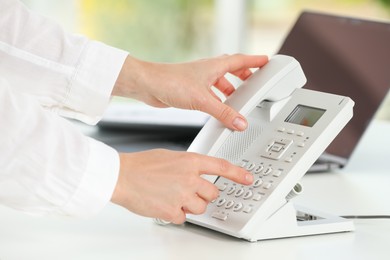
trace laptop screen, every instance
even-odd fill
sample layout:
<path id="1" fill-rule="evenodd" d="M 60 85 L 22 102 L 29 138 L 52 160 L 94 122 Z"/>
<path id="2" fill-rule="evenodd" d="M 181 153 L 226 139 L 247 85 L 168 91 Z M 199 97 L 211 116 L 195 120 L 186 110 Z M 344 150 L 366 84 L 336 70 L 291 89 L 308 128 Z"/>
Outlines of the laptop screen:
<path id="1" fill-rule="evenodd" d="M 354 117 L 327 149 L 326 153 L 344 158 L 349 158 L 359 140 L 390 88 L 390 24 L 322 14 L 309 12 L 303 12 L 281 46 L 279 53 L 293 56 L 300 62 L 308 81 L 305 88 L 317 90 L 351 97 L 355 102 Z"/>

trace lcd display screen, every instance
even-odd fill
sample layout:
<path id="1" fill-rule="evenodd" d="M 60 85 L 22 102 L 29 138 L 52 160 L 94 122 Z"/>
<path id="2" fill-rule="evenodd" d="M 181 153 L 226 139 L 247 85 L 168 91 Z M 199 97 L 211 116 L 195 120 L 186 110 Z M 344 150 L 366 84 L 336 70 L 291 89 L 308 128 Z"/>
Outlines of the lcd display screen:
<path id="1" fill-rule="evenodd" d="M 307 106 L 301 105 L 297 105 L 287 118 L 286 117 L 285 122 L 311 127 L 318 121 L 325 112 L 327 110 Z"/>

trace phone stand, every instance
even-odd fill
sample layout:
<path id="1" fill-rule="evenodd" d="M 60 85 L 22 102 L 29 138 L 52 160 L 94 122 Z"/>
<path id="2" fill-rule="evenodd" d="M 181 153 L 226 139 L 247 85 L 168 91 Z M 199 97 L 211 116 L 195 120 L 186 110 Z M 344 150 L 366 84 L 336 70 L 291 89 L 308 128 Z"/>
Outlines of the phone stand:
<path id="1" fill-rule="evenodd" d="M 261 240 L 282 238 L 333 233 L 353 231 L 354 229 L 353 221 L 337 216 L 305 208 L 294 204 L 293 202 L 289 201 L 278 210 L 259 227 L 259 232 L 251 239 L 247 239 L 252 242 Z"/>

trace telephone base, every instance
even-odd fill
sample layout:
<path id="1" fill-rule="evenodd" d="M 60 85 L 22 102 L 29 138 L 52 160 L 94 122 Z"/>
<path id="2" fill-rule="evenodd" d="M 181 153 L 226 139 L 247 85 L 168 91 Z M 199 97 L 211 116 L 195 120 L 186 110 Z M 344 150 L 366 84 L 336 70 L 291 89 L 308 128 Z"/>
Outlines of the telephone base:
<path id="1" fill-rule="evenodd" d="M 353 221 L 337 216 L 309 209 L 293 204 L 292 202 L 288 202 L 267 220 L 260 228 L 259 232 L 253 237 L 246 240 L 253 242 L 262 240 L 282 238 L 303 236 L 324 234 L 354 231 L 354 226 Z"/>

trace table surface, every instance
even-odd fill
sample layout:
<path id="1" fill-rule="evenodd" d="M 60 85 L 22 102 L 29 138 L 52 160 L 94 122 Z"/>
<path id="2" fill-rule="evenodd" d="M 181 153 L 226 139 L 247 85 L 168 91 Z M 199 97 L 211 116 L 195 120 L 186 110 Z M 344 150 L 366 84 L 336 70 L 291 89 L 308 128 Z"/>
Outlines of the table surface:
<path id="1" fill-rule="evenodd" d="M 0 260 L 23 259 L 141 259 L 309 259 L 390 259 L 390 219 L 354 220 L 356 230 L 353 232 L 271 240 L 252 243 L 235 238 L 190 224 L 159 226 L 150 219 L 139 216 L 115 205 L 110 204 L 98 215 L 89 219 L 78 219 L 60 216 L 32 217 L 4 207 L 0 207 Z M 390 124 L 386 122 L 376 122 L 375 127 L 367 133 L 347 168 L 339 172 L 312 174 L 305 175 L 302 181 L 305 192 L 294 200 L 299 204 L 338 215 L 390 215 L 390 188 L 390 168 L 386 160 L 390 159 Z M 187 144 L 178 142 L 159 141 L 147 138 L 143 141 L 137 138 L 139 147 L 134 149 L 145 149 L 154 148 L 152 143 L 168 148 L 181 149 Z M 118 136 L 118 145 L 123 143 L 120 138 Z"/>

